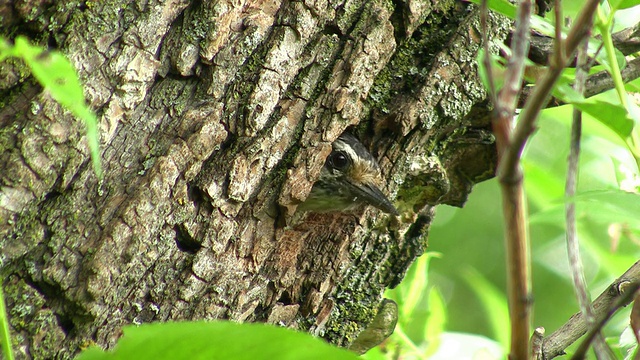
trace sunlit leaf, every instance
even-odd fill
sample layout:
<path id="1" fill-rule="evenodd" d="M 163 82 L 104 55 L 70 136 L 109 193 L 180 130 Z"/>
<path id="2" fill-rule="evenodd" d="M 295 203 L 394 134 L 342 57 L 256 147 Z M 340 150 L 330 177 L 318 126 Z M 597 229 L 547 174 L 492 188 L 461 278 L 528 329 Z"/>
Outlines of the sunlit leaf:
<path id="1" fill-rule="evenodd" d="M 634 121 L 629 115 L 628 111 L 621 105 L 598 99 L 590 99 L 590 100 L 580 103 L 575 104 L 579 109 L 587 113 L 608 127 L 624 140 L 629 137 L 634 127 Z"/>
<path id="2" fill-rule="evenodd" d="M 612 0 L 608 2 L 610 3 L 612 8 L 619 9 L 625 9 L 640 5 L 640 0 Z"/>
<path id="3" fill-rule="evenodd" d="M 636 295 L 634 299 L 630 317 L 630 324 L 635 336 L 638 343 L 640 343 L 640 295 Z"/>
<path id="4" fill-rule="evenodd" d="M 483 336 L 464 333 L 450 332 L 442 333 L 440 346 L 436 352 L 428 359 L 435 360 L 463 359 L 484 360 L 501 360 L 505 358 L 504 349 L 496 342 Z"/>
<path id="5" fill-rule="evenodd" d="M 10 360 L 14 360 L 14 354 L 12 346 L 11 336 L 11 332 L 9 324 L 9 319 L 7 313 L 3 290 L 1 285 L 0 288 L 0 350 L 2 350 L 2 354 L 4 355 L 4 359 Z"/>
<path id="6" fill-rule="evenodd" d="M 113 350 L 106 352 L 94 347 L 82 353 L 77 359 L 82 360 L 113 359 L 159 360 L 164 359 L 215 359 L 254 360 L 289 359 L 293 360 L 304 359 L 350 359 L 355 360 L 360 358 L 353 353 L 330 345 L 324 341 L 306 334 L 283 328 L 262 324 L 240 324 L 229 322 L 207 322 L 199 321 L 144 325 L 139 327 L 128 326 L 123 329 L 124 335 Z"/>
<path id="7" fill-rule="evenodd" d="M 414 275 L 406 292 L 404 292 L 405 297 L 404 298 L 403 305 L 400 310 L 401 316 L 405 319 L 409 319 L 416 308 L 421 298 L 425 293 L 426 288 L 428 284 L 427 275 L 428 263 L 430 258 L 429 254 L 426 254 L 417 259 L 415 266 Z"/>
<path id="8" fill-rule="evenodd" d="M 379 347 L 374 347 L 368 351 L 364 354 L 360 356 L 361 359 L 370 360 L 385 360 L 386 358 Z"/>
<path id="9" fill-rule="evenodd" d="M 424 353 L 426 357 L 432 355 L 437 349 L 440 343 L 440 337 L 445 328 L 446 320 L 446 306 L 441 294 L 440 293 L 437 288 L 432 288 L 429 292 L 428 304 L 429 302 L 429 314 L 425 328 L 424 338 L 428 345 Z"/>
<path id="10" fill-rule="evenodd" d="M 486 89 L 491 89 L 491 85 L 493 85 L 495 91 L 497 92 L 502 88 L 504 81 L 505 66 L 499 61 L 499 57 L 490 54 L 489 60 L 491 65 L 491 75 L 488 74 L 488 70 L 485 64 L 485 54 L 484 49 L 480 49 L 478 53 L 477 59 L 478 67 L 478 73 Z M 489 75 L 491 78 L 491 83 L 489 80 Z"/>
<path id="11" fill-rule="evenodd" d="M 96 175 L 101 176 L 101 169 L 97 122 L 96 116 L 86 104 L 81 83 L 72 64 L 59 51 L 46 51 L 39 47 L 31 44 L 25 37 L 20 36 L 15 39 L 14 45 L 10 46 L 4 39 L 0 37 L 0 59 L 10 56 L 21 58 L 29 67 L 34 77 L 49 93 L 55 100 L 77 117 L 85 122 L 87 129 L 87 139 Z"/>
<path id="12" fill-rule="evenodd" d="M 474 291 L 476 295 L 480 300 L 483 306 L 485 315 L 487 314 L 490 326 L 493 330 L 493 334 L 495 339 L 506 348 L 509 343 L 509 314 L 507 300 L 502 292 L 485 279 L 478 271 L 472 268 L 467 268 L 464 272 L 464 279 L 467 283 Z"/>
<path id="13" fill-rule="evenodd" d="M 630 326 L 627 326 L 623 331 L 619 338 L 618 344 L 620 351 L 624 353 L 624 360 L 630 360 L 634 358 L 633 356 L 635 351 L 638 346 L 638 343 L 636 339 Z"/>

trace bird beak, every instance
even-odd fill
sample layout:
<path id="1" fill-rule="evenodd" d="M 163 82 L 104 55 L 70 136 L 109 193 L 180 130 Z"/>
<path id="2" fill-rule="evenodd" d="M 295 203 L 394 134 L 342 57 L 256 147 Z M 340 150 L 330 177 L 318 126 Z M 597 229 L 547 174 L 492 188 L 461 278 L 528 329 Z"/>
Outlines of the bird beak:
<path id="1" fill-rule="evenodd" d="M 354 184 L 350 183 L 350 185 L 355 194 L 357 194 L 357 197 L 369 204 L 385 212 L 393 215 L 398 216 L 399 214 L 394 206 L 382 192 L 379 188 L 372 184 Z"/>

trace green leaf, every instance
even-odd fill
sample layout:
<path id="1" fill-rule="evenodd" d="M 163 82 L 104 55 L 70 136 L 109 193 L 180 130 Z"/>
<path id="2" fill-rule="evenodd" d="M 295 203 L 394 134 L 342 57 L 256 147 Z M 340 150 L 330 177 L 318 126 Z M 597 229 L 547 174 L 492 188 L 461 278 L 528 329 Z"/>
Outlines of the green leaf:
<path id="1" fill-rule="evenodd" d="M 441 345 L 437 352 L 433 354 L 432 359 L 462 359 L 485 360 L 489 360 L 506 359 L 505 352 L 502 346 L 494 341 L 483 336 L 468 333 L 448 332 L 444 332 L 441 338 Z"/>
<path id="2" fill-rule="evenodd" d="M 2 353 L 4 354 L 4 358 L 8 360 L 13 360 L 14 356 L 12 347 L 11 342 L 11 336 L 9 326 L 9 322 L 7 314 L 3 291 L 2 286 L 2 281 L 0 281 L 0 347 L 2 347 Z"/>
<path id="3" fill-rule="evenodd" d="M 412 280 L 408 285 L 409 285 L 406 292 L 404 292 L 403 303 L 401 309 L 401 318 L 405 320 L 410 319 L 420 301 L 421 297 L 425 294 L 426 288 L 428 284 L 427 273 L 428 265 L 431 255 L 428 253 L 418 258 L 415 264 Z"/>
<path id="4" fill-rule="evenodd" d="M 614 0 L 609 2 L 612 8 L 617 9 L 625 9 L 633 7 L 640 5 L 640 0 Z"/>
<path id="5" fill-rule="evenodd" d="M 607 71 L 611 74 L 613 69 L 617 68 L 619 73 L 619 69 L 624 69 L 627 65 L 625 56 L 622 52 L 615 48 L 612 49 L 613 55 L 610 60 L 609 53 L 608 55 L 607 51 L 601 49 L 603 45 L 601 40 L 597 38 L 593 38 L 589 40 L 589 47 L 588 52 L 589 56 L 596 55 L 597 62 Z M 610 32 L 610 28 L 606 28 L 606 32 Z M 597 28 L 601 32 L 602 34 L 602 28 Z M 612 62 L 616 63 L 616 67 Z"/>
<path id="6" fill-rule="evenodd" d="M 440 292 L 437 288 L 432 288 L 429 294 L 429 316 L 425 330 L 425 338 L 429 339 L 433 336 L 439 336 L 443 332 L 446 321 L 446 308 L 444 299 Z"/>
<path id="7" fill-rule="evenodd" d="M 476 60 L 478 65 L 478 73 L 483 84 L 486 89 L 491 89 L 488 72 L 484 62 L 485 53 L 484 49 L 480 49 L 477 56 Z M 497 91 L 502 87 L 494 83 L 496 87 L 495 91 Z M 496 63 L 492 61 L 496 66 Z"/>
<path id="8" fill-rule="evenodd" d="M 620 104 L 612 103 L 605 100 L 592 98 L 582 103 L 574 103 L 574 105 L 584 112 L 587 113 L 597 120 L 611 129 L 622 139 L 627 139 L 631 134 L 634 127 L 634 120 L 629 116 L 629 112 Z"/>
<path id="9" fill-rule="evenodd" d="M 640 225 L 637 221 L 637 214 L 640 213 L 640 195 L 619 190 L 601 190 L 597 191 L 590 191 L 581 193 L 573 198 L 565 200 L 568 202 L 572 201 L 576 203 L 577 211 L 577 216 L 586 219 L 592 223 L 597 223 L 606 225 L 614 223 L 624 223 L 635 224 L 640 229 Z M 539 223 L 562 224 L 564 217 L 564 203 L 559 203 L 535 214 L 530 219 L 530 223 Z"/>
<path id="10" fill-rule="evenodd" d="M 602 227 L 600 222 L 596 223 L 596 217 L 586 217 L 578 221 L 580 242 L 583 253 L 583 258 L 592 260 L 584 262 L 590 267 L 596 269 L 610 279 L 614 279 L 624 272 L 637 261 L 639 254 L 637 245 L 628 243 L 620 244 L 623 249 L 616 251 L 612 251 L 611 246 L 611 240 Z"/>
<path id="11" fill-rule="evenodd" d="M 427 357 L 433 354 L 437 350 L 440 345 L 440 335 L 444 332 L 446 321 L 446 307 L 445 302 L 440 292 L 435 288 L 430 288 L 428 302 L 429 314 L 425 328 L 424 338 L 427 342 L 428 345 L 423 354 Z"/>
<path id="12" fill-rule="evenodd" d="M 430 259 L 442 256 L 436 252 L 428 252 L 418 258 L 410 268 L 402 283 L 396 288 L 392 290 L 387 290 L 385 297 L 392 299 L 398 304 L 399 312 L 399 323 L 406 325 L 410 319 L 414 319 L 418 316 L 417 312 L 421 312 L 422 310 L 419 305 L 425 294 L 428 286 L 428 270 Z"/>
<path id="13" fill-rule="evenodd" d="M 384 355 L 380 349 L 380 347 L 376 346 L 368 351 L 364 354 L 360 356 L 361 359 L 372 360 L 385 360 L 387 359 Z"/>
<path id="14" fill-rule="evenodd" d="M 124 334 L 113 351 L 105 352 L 96 348 L 89 349 L 78 356 L 77 360 L 118 359 L 154 360 L 169 359 L 173 360 L 184 359 L 196 360 L 200 359 L 249 360 L 272 359 L 287 360 L 307 359 L 312 360 L 338 359 L 351 360 L 360 359 L 354 353 L 330 345 L 321 340 L 306 334 L 287 329 L 264 324 L 240 324 L 229 322 L 181 322 L 123 327 Z"/>
<path id="15" fill-rule="evenodd" d="M 484 308 L 484 313 L 488 315 L 494 338 L 506 349 L 509 345 L 509 314 L 507 301 L 503 293 L 488 281 L 476 270 L 472 268 L 467 268 L 464 272 L 464 279 L 481 301 Z"/>
<path id="16" fill-rule="evenodd" d="M 523 161 L 526 176 L 525 180 L 525 184 L 530 201 L 538 207 L 543 209 L 549 202 L 563 198 L 565 181 L 558 172 L 551 171 L 550 164 L 542 163 L 538 161 Z"/>
<path id="17" fill-rule="evenodd" d="M 602 191 L 595 191 L 583 193 L 576 196 L 576 200 L 581 204 L 587 214 L 598 214 L 597 218 L 604 222 L 637 222 L 638 214 L 640 214 L 640 195 L 636 193 L 632 193 L 618 190 L 604 190 Z"/>
<path id="18" fill-rule="evenodd" d="M 85 122 L 87 129 L 87 139 L 95 171 L 98 177 L 101 177 L 101 168 L 97 124 L 97 120 L 95 115 L 86 104 L 81 84 L 73 66 L 59 51 L 46 51 L 39 47 L 31 44 L 25 37 L 20 36 L 15 39 L 15 43 L 12 48 L 4 39 L 0 37 L 0 60 L 9 56 L 21 58 L 30 68 L 33 75 L 36 79 L 51 95 L 53 99 L 69 110 L 74 115 Z"/>

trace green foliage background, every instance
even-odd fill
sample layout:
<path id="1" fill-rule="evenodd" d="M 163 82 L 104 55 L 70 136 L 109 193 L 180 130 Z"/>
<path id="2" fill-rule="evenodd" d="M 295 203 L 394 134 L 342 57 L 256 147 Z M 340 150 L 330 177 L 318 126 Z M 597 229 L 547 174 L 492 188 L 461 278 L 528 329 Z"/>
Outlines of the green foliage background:
<path id="1" fill-rule="evenodd" d="M 613 32 L 637 23 L 639 1 L 613 1 L 600 5 L 595 27 L 602 37 L 604 46 L 597 56 L 599 64 L 591 73 L 606 70 L 613 76 L 616 89 L 585 100 L 568 86 L 574 79 L 575 70 L 567 69 L 554 91 L 554 96 L 583 110 L 583 131 L 578 192 L 574 199 L 565 199 L 564 192 L 573 106 L 564 106 L 544 110 L 539 118 L 537 131 L 527 144 L 522 162 L 529 210 L 529 225 L 532 248 L 534 305 L 533 327 L 544 327 L 549 335 L 579 310 L 571 278 L 566 252 L 564 208 L 567 202 L 576 202 L 578 233 L 586 278 L 593 300 L 640 257 L 640 170 L 640 133 L 637 126 L 640 122 L 639 98 L 640 82 L 622 83 L 618 67 L 625 65 L 624 56 L 612 47 L 610 41 Z M 386 293 L 400 304 L 399 330 L 382 346 L 369 354 L 367 358 L 421 358 L 444 359 L 467 358 L 503 358 L 508 349 L 509 327 L 505 285 L 506 281 L 501 196 L 496 179 L 476 186 L 464 208 L 458 209 L 440 206 L 430 233 L 430 251 L 439 255 L 430 257 L 428 275 L 418 262 L 398 289 Z M 619 358 L 627 357 L 634 352 L 635 341 L 628 330 L 629 309 L 618 313 L 604 330 Z M 489 0 L 490 9 L 512 17 L 515 12 L 512 4 L 501 0 Z M 541 33 L 553 36 L 553 19 L 533 18 L 533 26 Z M 575 18 L 584 2 L 565 2 L 563 15 Z M 417 286 L 425 290 L 418 301 L 404 301 Z M 592 39 L 590 52 L 599 49 L 598 40 Z M 460 349 L 469 350 L 463 355 L 454 352 Z M 501 347 L 502 353 L 487 350 Z M 432 350 L 440 346 L 449 352 Z M 495 58 L 493 66 L 502 67 Z M 434 294 L 441 302 L 433 301 Z"/>
<path id="2" fill-rule="evenodd" d="M 506 280 L 501 199 L 499 185 L 495 179 L 476 186 L 463 209 L 438 206 L 436 218 L 430 232 L 429 251 L 440 254 L 429 260 L 428 282 L 421 303 L 409 317 L 399 320 L 414 345 L 409 347 L 402 345 L 405 341 L 393 338 L 410 358 L 428 358 L 429 337 L 423 335 L 425 323 L 429 324 L 431 316 L 447 319 L 443 332 L 459 332 L 478 335 L 479 347 L 484 346 L 482 337 L 493 339 L 507 349 L 509 326 L 506 303 Z M 640 257 L 640 198 L 636 193 L 640 184 L 638 166 L 632 151 L 616 132 L 591 116 L 586 115 L 584 122 L 578 193 L 575 200 L 577 207 L 578 230 L 586 276 L 593 300 Z M 564 181 L 569 146 L 568 142 L 571 117 L 571 106 L 544 110 L 539 123 L 539 129 L 526 148 L 523 163 L 530 218 L 533 269 L 534 311 L 534 327 L 543 326 L 549 335 L 579 310 L 568 265 L 564 231 Z M 631 347 L 622 335 L 629 321 L 629 309 L 617 314 L 604 332 L 622 359 Z M 436 288 L 444 302 L 443 314 L 435 314 L 428 306 L 429 292 Z M 424 282 L 413 268 L 401 286 L 409 287 L 412 282 Z M 614 91 L 600 95 L 598 99 L 615 103 Z M 628 89 L 636 89 L 639 81 L 627 85 Z M 467 338 L 459 347 L 470 346 Z M 618 229 L 620 237 L 617 241 L 613 238 Z M 415 348 L 421 350 L 419 356 L 414 353 Z M 600 115 L 607 116 L 605 107 Z"/>

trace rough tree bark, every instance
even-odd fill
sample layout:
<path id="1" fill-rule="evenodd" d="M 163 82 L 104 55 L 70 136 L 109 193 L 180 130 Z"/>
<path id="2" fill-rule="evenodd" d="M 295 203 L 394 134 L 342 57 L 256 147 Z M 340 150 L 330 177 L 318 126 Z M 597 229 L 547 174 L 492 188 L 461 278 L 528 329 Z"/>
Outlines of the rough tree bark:
<path id="1" fill-rule="evenodd" d="M 186 319 L 224 319 L 277 323 L 317 334 L 338 345 L 348 346 L 375 314 L 384 288 L 396 286 L 413 260 L 424 252 L 435 204 L 462 205 L 473 184 L 492 176 L 496 155 L 488 124 L 473 114 L 486 107 L 485 93 L 477 75 L 476 55 L 481 45 L 478 11 L 474 6 L 456 1 L 223 1 L 73 1 L 35 0 L 0 4 L 3 36 L 27 35 L 33 40 L 65 52 L 81 74 L 88 100 L 99 116 L 104 179 L 99 182 L 90 166 L 83 125 L 58 105 L 35 83 L 22 63 L 10 59 L 0 65 L 0 149 L 0 262 L 16 349 L 25 358 L 69 357 L 91 341 L 108 348 L 116 343 L 124 324 Z M 289 223 L 296 206 L 308 195 L 334 139 L 350 127 L 379 160 L 387 185 L 385 189 L 403 215 L 392 218 L 370 207 L 351 213 L 313 214 L 298 224 Z M 492 17 L 489 30 L 497 43 L 506 36 L 508 21 Z"/>

